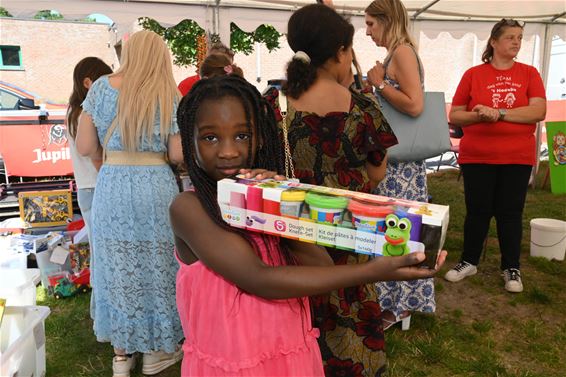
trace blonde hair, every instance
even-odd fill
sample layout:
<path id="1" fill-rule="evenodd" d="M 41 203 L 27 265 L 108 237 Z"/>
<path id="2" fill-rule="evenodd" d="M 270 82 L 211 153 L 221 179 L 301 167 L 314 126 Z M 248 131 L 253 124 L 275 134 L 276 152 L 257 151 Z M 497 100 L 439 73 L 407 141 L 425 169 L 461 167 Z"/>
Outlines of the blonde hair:
<path id="1" fill-rule="evenodd" d="M 400 0 L 375 0 L 365 9 L 365 13 L 377 19 L 383 25 L 385 40 L 388 45 L 387 49 L 392 52 L 397 46 L 406 44 L 416 48 L 416 44 L 409 32 L 409 18 L 405 7 Z"/>
<path id="2" fill-rule="evenodd" d="M 131 152 L 136 151 L 145 136 L 151 142 L 153 134 L 156 112 L 159 108 L 160 116 L 160 135 L 162 143 L 166 143 L 173 120 L 172 115 L 175 103 L 179 101 L 180 95 L 173 77 L 171 60 L 169 50 L 161 37 L 155 33 L 147 30 L 142 30 L 131 35 L 123 49 L 120 68 L 113 75 L 122 75 L 122 81 L 118 98 L 117 113 L 117 119 L 124 149 Z"/>

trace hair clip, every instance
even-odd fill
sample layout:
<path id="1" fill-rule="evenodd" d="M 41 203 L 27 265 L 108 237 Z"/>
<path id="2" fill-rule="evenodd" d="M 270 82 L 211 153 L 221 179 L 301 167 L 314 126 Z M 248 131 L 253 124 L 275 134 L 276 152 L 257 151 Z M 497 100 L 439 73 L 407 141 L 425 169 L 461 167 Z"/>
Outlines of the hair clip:
<path id="1" fill-rule="evenodd" d="M 302 61 L 307 64 L 310 64 L 311 60 L 309 56 L 306 52 L 302 51 L 298 51 L 294 54 L 293 59 L 294 59 Z"/>

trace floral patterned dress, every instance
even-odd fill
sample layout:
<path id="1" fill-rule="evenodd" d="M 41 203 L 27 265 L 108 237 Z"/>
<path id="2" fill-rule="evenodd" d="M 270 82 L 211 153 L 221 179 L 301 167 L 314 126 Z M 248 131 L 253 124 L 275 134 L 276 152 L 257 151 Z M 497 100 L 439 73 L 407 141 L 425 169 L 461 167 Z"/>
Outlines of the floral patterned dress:
<path id="1" fill-rule="evenodd" d="M 288 135 L 296 176 L 301 182 L 356 191 L 370 192 L 370 183 L 365 166 L 367 160 L 381 162 L 387 148 L 396 144 L 397 140 L 388 124 L 383 117 L 376 101 L 371 93 L 361 93 L 351 90 L 352 98 L 350 112 L 332 112 L 323 117 L 307 112 L 290 110 L 287 115 Z M 331 292 L 329 296 L 311 298 L 316 324 L 320 328 L 321 334 L 319 342 L 327 376 L 345 375 L 352 376 L 382 376 L 385 371 L 386 361 L 381 313 L 374 284 L 352 287 Z M 328 251 L 336 264 L 357 264 L 367 262 L 370 256 L 329 248 Z M 268 98 L 274 95 L 270 92 Z"/>
<path id="2" fill-rule="evenodd" d="M 407 281 L 393 281 L 376 283 L 379 300 L 382 309 L 390 311 L 398 318 L 402 316 L 404 312 L 417 312 L 432 313 L 436 311 L 436 305 L 433 278 Z M 379 184 L 373 193 L 390 197 L 424 202 L 428 202 L 428 193 L 425 161 L 418 161 L 398 162 L 388 161 L 386 176 Z M 400 90 L 400 84 L 385 74 L 385 81 L 395 89 Z M 419 63 L 419 72 L 424 90 L 424 70 L 417 54 L 417 59 Z M 383 63 L 385 67 L 389 64 L 390 60 L 386 59 Z"/>

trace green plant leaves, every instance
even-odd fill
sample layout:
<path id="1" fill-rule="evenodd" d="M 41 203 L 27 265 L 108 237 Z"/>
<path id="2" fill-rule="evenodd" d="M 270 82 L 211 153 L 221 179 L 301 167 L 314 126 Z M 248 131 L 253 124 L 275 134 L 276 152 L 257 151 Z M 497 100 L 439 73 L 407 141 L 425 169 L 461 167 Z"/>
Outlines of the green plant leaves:
<path id="1" fill-rule="evenodd" d="M 144 29 L 152 31 L 163 37 L 170 48 L 174 56 L 174 64 L 181 66 L 196 65 L 197 61 L 197 43 L 198 37 L 203 35 L 207 32 L 202 28 L 193 20 L 186 19 L 174 26 L 167 28 L 162 26 L 155 20 L 149 17 L 139 17 L 138 22 Z M 269 52 L 276 50 L 280 47 L 279 40 L 282 35 L 272 25 L 260 25 L 254 32 L 246 32 L 239 28 L 235 23 L 230 23 L 231 36 L 230 41 L 230 47 L 234 52 L 249 55 L 254 52 L 254 44 L 257 42 L 265 44 Z M 218 34 L 209 34 L 210 43 L 215 43 L 220 41 Z"/>

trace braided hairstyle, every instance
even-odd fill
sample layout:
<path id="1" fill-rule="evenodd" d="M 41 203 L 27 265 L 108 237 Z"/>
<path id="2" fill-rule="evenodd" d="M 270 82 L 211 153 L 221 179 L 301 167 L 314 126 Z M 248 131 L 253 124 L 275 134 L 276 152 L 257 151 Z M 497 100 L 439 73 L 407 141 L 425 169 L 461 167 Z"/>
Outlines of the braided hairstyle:
<path id="1" fill-rule="evenodd" d="M 178 107 L 177 116 L 181 136 L 184 159 L 186 165 L 197 196 L 200 202 L 216 224 L 222 228 L 242 235 L 252 246 L 259 256 L 258 246 L 246 231 L 228 226 L 222 219 L 219 207 L 217 203 L 217 182 L 208 176 L 196 159 L 196 145 L 195 140 L 196 124 L 200 111 L 205 111 L 204 102 L 222 99 L 228 97 L 237 98 L 244 107 L 248 129 L 255 138 L 258 146 L 253 161 L 252 140 L 248 144 L 248 160 L 246 164 L 248 168 L 260 168 L 284 174 L 284 156 L 278 133 L 277 125 L 273 109 L 261 95 L 255 87 L 242 78 L 236 76 L 228 75 L 199 80 L 193 87 L 187 96 L 183 97 Z M 282 257 L 289 264 L 296 264 L 288 251 L 282 247 Z"/>

